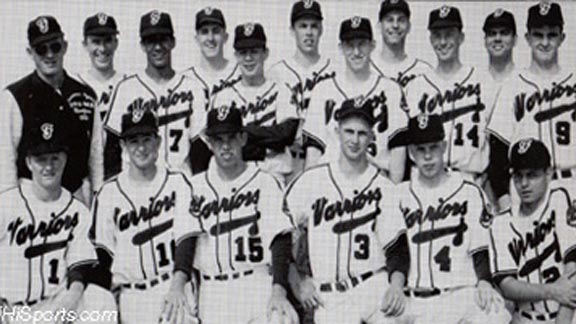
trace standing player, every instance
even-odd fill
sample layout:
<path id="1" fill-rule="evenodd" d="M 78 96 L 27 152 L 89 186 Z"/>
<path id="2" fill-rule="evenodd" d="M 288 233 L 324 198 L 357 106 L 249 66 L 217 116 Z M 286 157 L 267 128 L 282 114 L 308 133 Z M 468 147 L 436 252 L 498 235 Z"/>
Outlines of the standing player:
<path id="1" fill-rule="evenodd" d="M 375 233 L 375 228 L 378 217 L 383 212 L 392 208 L 386 195 L 394 191 L 391 182 L 380 173 L 378 169 L 368 162 L 368 148 L 374 137 L 373 127 L 376 123 L 374 106 L 367 102 L 360 103 L 352 99 L 345 101 L 336 113 L 339 154 L 337 158 L 306 170 L 287 189 L 284 203 L 285 211 L 297 226 L 307 230 L 307 235 L 302 237 L 307 243 L 313 281 L 305 279 L 313 292 L 302 301 L 304 305 L 316 307 L 315 320 L 316 324 L 331 323 L 382 323 L 383 315 L 380 311 L 379 303 L 388 284 L 387 277 L 384 271 L 384 255 Z M 318 182 L 323 184 L 322 190 L 318 190 Z M 388 260 L 388 265 L 391 269 L 393 262 Z"/>
<path id="2" fill-rule="evenodd" d="M 141 17 L 140 29 L 141 47 L 147 58 L 147 65 L 145 71 L 128 77 L 121 81 L 116 87 L 105 124 L 108 136 L 119 136 L 121 131 L 121 120 L 123 114 L 146 110 L 152 110 L 158 117 L 161 137 L 160 156 L 160 162 L 172 169 L 180 169 L 187 173 L 192 172 L 188 162 L 191 143 L 199 139 L 199 133 L 203 124 L 206 104 L 200 81 L 188 75 L 176 73 L 172 66 L 172 52 L 176 44 L 171 19 L 167 13 L 154 10 Z M 113 170 L 107 170 L 107 174 L 118 172 L 122 165 L 117 151 L 116 160 L 106 165 L 114 165 Z M 110 158 L 114 154 L 106 154 L 106 158 Z"/>
<path id="3" fill-rule="evenodd" d="M 70 77 L 63 68 L 64 56 L 67 50 L 67 44 L 60 26 L 53 16 L 40 16 L 30 22 L 28 28 L 28 36 L 29 46 L 27 50 L 35 65 L 35 71 L 24 78 L 10 85 L 1 93 L 0 126 L 1 133 L 0 140 L 0 191 L 16 186 L 19 178 L 30 178 L 31 174 L 26 165 L 24 147 L 29 138 L 29 127 L 35 118 L 47 118 L 56 115 L 62 119 L 66 119 L 72 135 L 67 139 L 70 150 L 62 181 L 63 186 L 86 204 L 90 202 L 93 190 L 97 190 L 96 186 L 102 182 L 103 174 L 101 132 L 101 125 L 95 109 L 95 94 L 93 90 Z"/>
<path id="4" fill-rule="evenodd" d="M 409 259 L 410 269 L 407 279 L 400 273 L 390 275 L 395 279 L 386 293 L 382 309 L 388 316 L 400 316 L 399 320 L 414 323 L 509 323 L 510 315 L 504 308 L 503 300 L 491 286 L 488 250 L 488 227 L 491 217 L 487 212 L 483 192 L 477 185 L 463 178 L 460 173 L 447 170 L 444 159 L 448 144 L 446 140 L 442 117 L 434 114 L 422 114 L 409 120 L 408 128 L 392 139 L 391 145 L 408 145 L 409 156 L 415 165 L 416 171 L 408 182 L 403 182 L 395 192 L 398 200 L 389 212 L 389 219 L 378 224 L 382 242 L 390 241 L 390 237 L 399 237 L 406 232 L 409 246 Z"/>
<path id="5" fill-rule="evenodd" d="M 157 162 L 162 141 L 156 116 L 150 110 L 135 110 L 124 115 L 122 119 L 121 147 L 129 155 L 129 166 L 116 177 L 106 182 L 95 198 L 92 208 L 93 219 L 92 238 L 97 248 L 100 263 L 104 269 L 111 269 L 113 286 L 120 287 L 119 300 L 120 316 L 122 323 L 149 323 L 158 319 L 163 295 L 168 289 L 172 271 L 175 246 L 173 231 L 175 216 L 187 214 L 191 201 L 192 193 L 190 185 L 183 174 L 169 171 L 165 166 Z"/>
<path id="6" fill-rule="evenodd" d="M 333 78 L 319 85 L 311 99 L 309 111 L 304 126 L 304 132 L 311 140 L 307 148 L 306 167 L 314 166 L 324 159 L 329 160 L 338 156 L 338 145 L 333 131 L 335 127 L 335 108 L 341 106 L 343 102 L 349 99 L 355 99 L 360 103 L 367 102 L 376 110 L 375 141 L 370 147 L 371 161 L 377 167 L 388 172 L 391 179 L 395 182 L 399 182 L 404 175 L 405 152 L 404 148 L 399 148 L 389 151 L 387 146 L 388 138 L 395 130 L 405 124 L 405 113 L 401 108 L 401 91 L 399 86 L 393 81 L 382 76 L 371 66 L 370 57 L 374 47 L 374 42 L 370 21 L 366 18 L 356 16 L 342 21 L 339 34 L 340 48 L 345 59 L 346 67 L 344 71 Z"/>
<path id="7" fill-rule="evenodd" d="M 223 107 L 209 111 L 206 132 L 209 145 L 214 154 L 207 171 L 194 176 L 191 181 L 194 189 L 194 196 L 190 209 L 191 214 L 179 214 L 176 219 L 177 240 L 175 274 L 164 310 L 165 316 L 171 319 L 181 313 L 181 307 L 186 307 L 183 288 L 193 266 L 200 271 L 199 304 L 199 317 L 202 322 L 215 324 L 246 323 L 297 323 L 297 315 L 286 299 L 287 283 L 287 264 L 290 259 L 291 240 L 289 232 L 285 231 L 291 227 L 288 218 L 282 216 L 282 186 L 273 176 L 258 169 L 255 164 L 244 161 L 242 157 L 242 148 L 247 142 L 247 135 L 243 130 L 242 113 L 238 108 Z M 274 311 L 279 317 L 274 321 L 266 321 L 267 307 L 269 317 Z M 269 276 L 271 263 L 273 276 Z"/>
<path id="8" fill-rule="evenodd" d="M 0 194 L 0 201 L 3 207 L 0 217 L 0 254 L 2 258 L 0 265 L 0 323 L 28 323 L 33 321 L 25 316 L 35 316 L 35 311 L 43 311 L 45 315 L 54 317 L 51 323 L 74 322 L 82 311 L 100 311 L 99 323 L 115 323 L 112 312 L 115 308 L 113 296 L 101 288 L 85 283 L 89 279 L 86 275 L 97 261 L 94 249 L 88 238 L 90 219 L 88 209 L 67 190 L 61 186 L 65 166 L 68 162 L 68 137 L 72 135 L 68 123 L 56 115 L 34 120 L 32 124 L 28 125 L 29 137 L 23 148 L 26 167 L 31 171 L 31 179 L 23 179 L 18 186 Z"/>
<path id="9" fill-rule="evenodd" d="M 517 307 L 514 314 L 514 323 L 572 323 L 573 310 L 576 306 L 576 280 L 570 279 L 576 270 L 576 245 L 574 239 L 576 235 L 576 216 L 570 195 L 567 190 L 552 181 L 551 157 L 549 151 L 542 142 L 530 138 L 521 140 L 512 146 L 510 160 L 513 182 L 519 196 L 519 203 L 514 203 L 511 208 L 496 217 L 491 229 L 491 245 L 494 281 L 500 288 L 504 297 L 515 302 Z"/>
<path id="10" fill-rule="evenodd" d="M 531 50 L 531 59 L 529 67 L 507 82 L 502 89 L 491 120 L 490 129 L 495 136 L 508 146 L 522 138 L 530 137 L 542 141 L 550 151 L 552 168 L 555 172 L 555 178 L 564 179 L 573 185 L 576 174 L 576 98 L 576 75 L 571 71 L 563 70 L 559 64 L 559 50 L 565 38 L 563 27 L 564 23 L 561 8 L 557 3 L 542 2 L 529 8 L 528 13 L 526 39 Z M 507 189 L 509 183 L 502 183 L 506 187 L 503 191 Z M 515 195 L 512 191 L 511 195 L 514 201 Z M 507 168 L 503 164 L 500 168 Z"/>

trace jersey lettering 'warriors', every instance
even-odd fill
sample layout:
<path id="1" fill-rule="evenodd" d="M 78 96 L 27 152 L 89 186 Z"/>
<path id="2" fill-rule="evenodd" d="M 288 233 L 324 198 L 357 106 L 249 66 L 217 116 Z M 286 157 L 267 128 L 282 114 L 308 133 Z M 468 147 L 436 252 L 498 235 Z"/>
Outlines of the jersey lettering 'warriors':
<path id="1" fill-rule="evenodd" d="M 190 74 L 195 78 L 199 80 L 202 86 L 205 104 L 205 110 L 209 110 L 212 105 L 212 102 L 217 94 L 223 90 L 234 85 L 239 82 L 241 77 L 239 72 L 238 65 L 234 65 L 229 62 L 228 68 L 220 72 L 206 70 L 195 67 L 191 67 L 183 72 L 186 75 Z"/>
<path id="2" fill-rule="evenodd" d="M 377 217 L 390 207 L 385 206 L 386 196 L 393 191 L 392 183 L 371 165 L 361 176 L 355 179 L 348 178 L 339 171 L 336 162 L 319 165 L 308 170 L 293 182 L 286 192 L 284 203 L 285 213 L 289 215 L 296 225 L 307 227 L 308 235 L 309 252 L 312 274 L 320 282 L 330 282 L 350 279 L 371 270 L 378 270 L 384 266 L 384 254 L 375 234 Z M 324 184 L 321 190 L 310 191 L 318 187 L 318 183 Z"/>
<path id="3" fill-rule="evenodd" d="M 540 284 L 553 283 L 562 275 L 564 258 L 569 254 L 575 253 L 576 222 L 574 223 L 574 213 L 570 218 L 571 204 L 570 197 L 565 189 L 553 185 L 545 197 L 545 201 L 540 206 L 530 217 L 519 216 L 518 205 L 495 217 L 490 233 L 491 247 L 492 271 L 495 278 L 499 277 L 512 276 L 521 281 L 533 284 Z M 544 314 L 558 311 L 559 306 L 555 301 L 548 300 L 536 302 L 518 302 L 519 309 L 530 313 L 534 312 Z"/>
<path id="4" fill-rule="evenodd" d="M 481 85 L 483 81 L 480 74 L 473 68 L 464 67 L 458 73 L 448 80 L 442 78 L 433 73 L 419 77 L 412 81 L 406 89 L 407 102 L 410 117 L 414 117 L 422 113 L 437 114 L 442 116 L 447 142 L 447 147 L 445 160 L 450 167 L 461 171 L 473 173 L 482 173 L 489 164 L 489 149 L 486 134 L 487 123 L 490 112 Z"/>
<path id="5" fill-rule="evenodd" d="M 91 73 L 87 72 L 86 73 L 77 75 L 78 79 L 83 83 L 91 87 L 95 92 L 97 96 L 96 106 L 100 114 L 102 120 L 105 120 L 108 111 L 114 88 L 121 81 L 126 77 L 126 75 L 116 72 L 113 77 L 105 81 L 97 80 Z"/>
<path id="6" fill-rule="evenodd" d="M 112 268 L 115 283 L 130 283 L 152 279 L 160 274 L 172 271 L 175 246 L 173 231 L 175 216 L 188 213 L 192 191 L 190 185 L 183 175 L 179 173 L 174 173 L 160 168 L 150 185 L 144 186 L 138 186 L 129 180 L 127 171 L 123 171 L 115 178 L 105 184 L 95 198 L 93 205 L 93 216 L 94 222 L 92 232 L 95 235 L 93 239 L 96 246 L 108 252 L 113 259 Z"/>
<path id="7" fill-rule="evenodd" d="M 205 122 L 205 104 L 200 81 L 191 77 L 177 74 L 172 80 L 164 85 L 159 85 L 144 73 L 130 76 L 118 84 L 114 92 L 107 117 L 104 124 L 107 129 L 117 135 L 121 134 L 121 120 L 123 115 L 134 110 L 150 110 L 156 113 L 159 119 L 160 133 L 162 140 L 159 152 L 161 158 L 167 162 L 167 166 L 173 168 L 179 168 L 188 156 L 190 148 L 190 142 L 198 138 L 200 132 Z"/>
<path id="8" fill-rule="evenodd" d="M 551 79 L 536 75 L 527 71 L 510 80 L 503 88 L 497 101 L 493 117 L 489 126 L 491 131 L 507 143 L 513 143 L 522 138 L 532 137 L 540 140 L 549 148 L 552 158 L 552 166 L 560 170 L 576 168 L 576 76 L 572 73 L 559 75 Z"/>
<path id="9" fill-rule="evenodd" d="M 260 170 L 253 164 L 248 164 L 248 168 L 236 179 L 229 181 L 222 180 L 218 174 L 214 164 L 207 171 L 194 176 L 191 181 L 194 189 L 194 195 L 189 215 L 177 218 L 176 235 L 178 241 L 191 236 L 198 236 L 194 265 L 202 274 L 211 276 L 249 270 L 271 264 L 271 255 L 270 246 L 274 237 L 279 233 L 292 227 L 289 221 L 282 215 L 281 208 L 282 191 L 280 185 L 271 175 Z"/>
<path id="10" fill-rule="evenodd" d="M 392 219 L 382 222 L 381 238 L 384 243 L 406 231 L 410 248 L 410 270 L 408 278 L 408 286 L 415 288 L 444 288 L 460 286 L 474 286 L 477 282 L 473 264 L 473 254 L 488 249 L 488 230 L 482 226 L 488 226 L 490 219 L 481 190 L 473 183 L 463 180 L 461 173 L 449 173 L 448 181 L 443 184 L 442 189 L 426 190 L 414 180 L 400 184 L 397 190 L 399 199 L 396 206 L 389 211 Z"/>
<path id="11" fill-rule="evenodd" d="M 432 67 L 429 63 L 416 58 L 408 57 L 401 62 L 396 64 L 392 64 L 385 62 L 377 56 L 372 59 L 372 66 L 383 76 L 391 79 L 399 84 L 402 89 L 405 89 L 411 81 L 424 74 L 428 74 L 432 71 Z"/>
<path id="12" fill-rule="evenodd" d="M 0 265 L 0 297 L 6 299 L 11 303 L 38 301 L 55 295 L 60 289 L 66 286 L 68 270 L 82 264 L 97 262 L 94 249 L 88 238 L 88 231 L 90 224 L 89 212 L 85 206 L 73 197 L 67 190 L 63 190 L 57 201 L 47 203 L 39 200 L 34 196 L 31 180 L 22 180 L 21 185 L 3 193 L 0 197 L 4 207 L 0 220 L 0 254 L 2 258 Z"/>

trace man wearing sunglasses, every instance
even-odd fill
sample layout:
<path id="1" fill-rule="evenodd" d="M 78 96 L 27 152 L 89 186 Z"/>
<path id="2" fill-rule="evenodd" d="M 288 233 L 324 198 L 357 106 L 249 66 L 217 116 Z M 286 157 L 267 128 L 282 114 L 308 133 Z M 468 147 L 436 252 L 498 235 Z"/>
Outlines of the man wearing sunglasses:
<path id="1" fill-rule="evenodd" d="M 103 178 L 101 133 L 93 130 L 101 128 L 99 117 L 95 119 L 95 93 L 91 88 L 70 77 L 63 68 L 63 62 L 67 49 L 67 43 L 58 21 L 53 16 L 39 16 L 30 22 L 28 28 L 28 36 L 29 46 L 26 51 L 35 64 L 35 72 L 10 85 L 2 93 L 0 99 L 1 110 L 0 117 L 0 191 L 17 185 L 20 178 L 31 178 L 30 171 L 26 168 L 24 146 L 30 139 L 29 127 L 35 120 L 48 116 L 57 116 L 65 120 L 73 135 L 67 138 L 67 146 L 71 149 L 61 184 L 87 205 L 90 201 L 91 195 Z"/>

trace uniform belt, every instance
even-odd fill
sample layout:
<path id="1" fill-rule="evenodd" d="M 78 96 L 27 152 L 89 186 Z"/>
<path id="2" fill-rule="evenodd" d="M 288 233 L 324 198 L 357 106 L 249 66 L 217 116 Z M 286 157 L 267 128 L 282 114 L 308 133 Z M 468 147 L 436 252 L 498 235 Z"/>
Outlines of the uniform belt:
<path id="1" fill-rule="evenodd" d="M 248 276 L 254 273 L 254 270 L 247 270 L 247 271 L 231 273 L 229 274 L 223 274 L 211 276 L 203 274 L 201 276 L 203 280 L 207 280 L 224 281 L 238 279 L 238 278 Z"/>
<path id="2" fill-rule="evenodd" d="M 363 273 L 358 276 L 351 277 L 350 279 L 338 281 L 337 282 L 327 283 L 320 284 L 319 288 L 321 292 L 333 292 L 337 291 L 340 292 L 344 292 L 353 288 L 362 282 L 365 281 L 377 273 L 386 270 L 383 268 L 375 271 L 368 271 Z"/>
<path id="3" fill-rule="evenodd" d="M 142 290 L 146 290 L 152 288 L 157 285 L 161 282 L 168 281 L 171 277 L 170 272 L 167 272 L 151 280 L 137 283 L 125 283 L 121 285 L 122 288 L 131 289 Z"/>
<path id="4" fill-rule="evenodd" d="M 558 313 L 556 312 L 541 314 L 532 314 L 528 312 L 524 311 L 520 310 L 522 311 L 519 311 L 520 315 L 528 319 L 532 320 L 543 321 L 547 321 L 554 320 L 557 316 Z"/>
<path id="5" fill-rule="evenodd" d="M 20 301 L 12 303 L 13 306 L 32 306 L 38 303 L 47 299 L 49 298 L 41 297 L 43 298 L 37 299 L 24 301 Z"/>
<path id="6" fill-rule="evenodd" d="M 441 289 L 436 287 L 428 289 L 429 288 L 423 289 L 408 288 L 404 289 L 404 294 L 406 297 L 427 298 L 431 297 L 438 296 L 444 293 L 451 292 L 462 289 L 467 287 L 469 286 L 454 286 L 456 287 L 445 288 Z"/>
<path id="7" fill-rule="evenodd" d="M 574 174 L 571 169 L 565 169 L 563 170 L 558 170 L 554 173 L 553 177 L 555 180 L 562 179 L 568 179 L 573 177 L 574 175 Z"/>

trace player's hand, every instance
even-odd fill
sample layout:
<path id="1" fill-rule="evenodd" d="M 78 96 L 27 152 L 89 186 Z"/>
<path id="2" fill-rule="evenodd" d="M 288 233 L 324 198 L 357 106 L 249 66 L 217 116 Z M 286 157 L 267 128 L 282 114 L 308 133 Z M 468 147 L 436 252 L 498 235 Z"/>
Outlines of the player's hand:
<path id="1" fill-rule="evenodd" d="M 54 300 L 52 308 L 53 314 L 59 314 L 63 309 L 67 312 L 72 312 L 77 311 L 80 300 L 81 300 L 84 289 L 84 285 L 79 282 L 73 282 L 68 289 L 64 291 L 58 296 Z M 56 316 L 55 323 L 67 323 L 65 320 L 67 316 Z"/>
<path id="2" fill-rule="evenodd" d="M 196 316 L 196 312 L 194 312 L 188 303 L 183 289 L 172 289 L 172 287 L 164 297 L 164 301 L 163 308 L 161 314 L 160 322 L 165 323 L 183 323 L 185 318 L 192 318 Z"/>
<path id="3" fill-rule="evenodd" d="M 267 318 L 270 323 L 273 313 L 276 313 L 281 319 L 279 324 L 298 324 L 299 322 L 298 316 L 296 312 L 288 300 L 286 296 L 286 291 L 281 285 L 275 284 L 272 289 L 272 294 L 269 301 L 267 309 Z"/>
<path id="4" fill-rule="evenodd" d="M 548 285 L 547 286 L 550 297 L 562 305 L 572 308 L 576 308 L 576 277 L 569 278 L 569 276 L 563 275 L 554 282 Z"/>
<path id="5" fill-rule="evenodd" d="M 300 297 L 300 301 L 305 308 L 310 310 L 325 305 L 317 290 L 311 277 L 305 277 L 299 284 Z"/>
<path id="6" fill-rule="evenodd" d="M 386 291 L 383 298 L 382 303 L 381 310 L 386 316 L 391 317 L 395 317 L 399 316 L 403 314 L 406 306 L 406 298 L 402 287 L 394 285 L 391 285 Z"/>
<path id="7" fill-rule="evenodd" d="M 477 285 L 476 302 L 479 307 L 484 311 L 489 314 L 492 309 L 496 312 L 498 312 L 500 307 L 496 304 L 502 299 L 498 293 L 488 282 L 484 280 L 480 280 Z"/>

